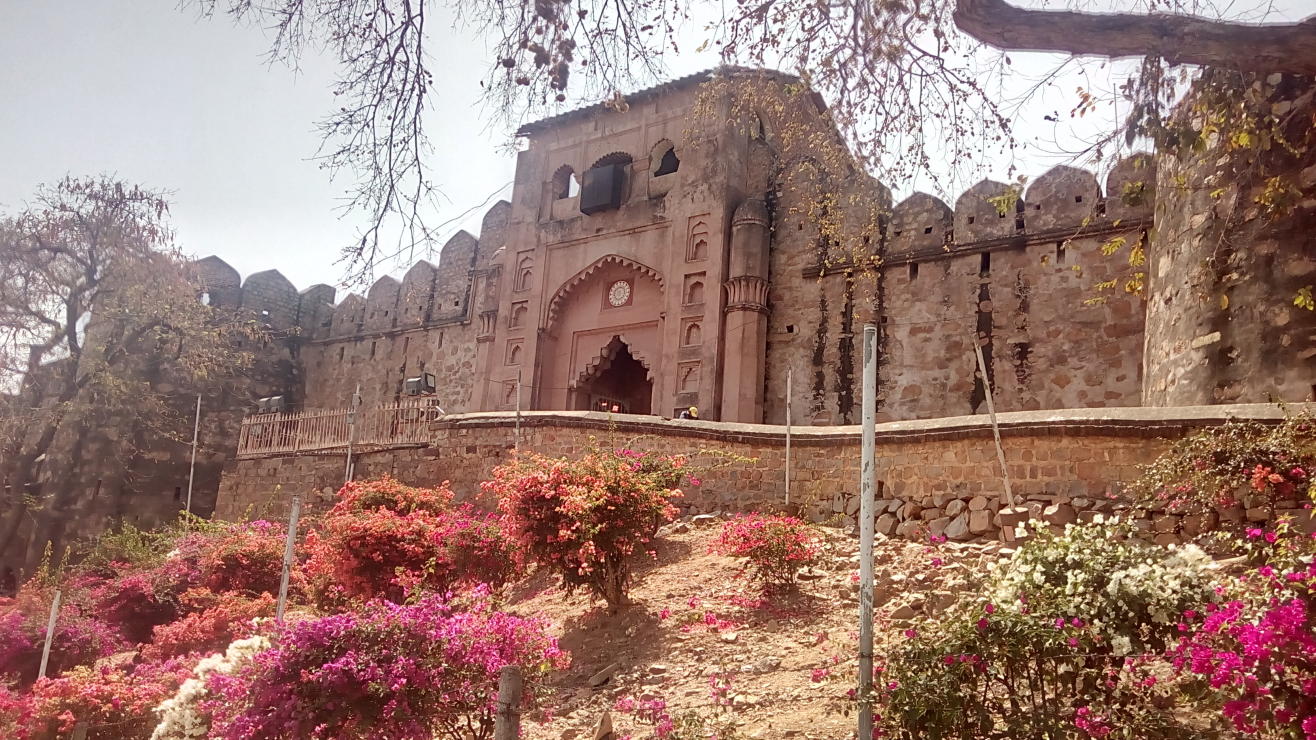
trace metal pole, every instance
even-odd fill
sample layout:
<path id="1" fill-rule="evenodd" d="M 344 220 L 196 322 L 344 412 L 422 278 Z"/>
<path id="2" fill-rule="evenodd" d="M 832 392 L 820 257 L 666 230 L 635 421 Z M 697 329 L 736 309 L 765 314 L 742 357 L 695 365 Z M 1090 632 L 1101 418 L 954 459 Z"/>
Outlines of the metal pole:
<path id="1" fill-rule="evenodd" d="M 785 424 L 786 428 L 785 433 L 785 505 L 789 508 L 791 483 L 791 444 L 792 438 L 791 433 L 792 417 L 791 412 L 792 390 L 793 368 L 788 368 L 786 383 Z"/>
<path id="2" fill-rule="evenodd" d="M 360 384 L 357 384 L 356 389 L 352 397 L 348 415 L 348 434 L 345 473 L 345 484 L 351 481 L 353 476 L 352 462 L 353 446 L 355 435 L 356 419 L 357 409 L 360 399 Z"/>
<path id="3" fill-rule="evenodd" d="M 38 674 L 38 679 L 46 677 L 47 668 L 53 640 L 53 636 L 61 600 L 62 592 L 58 588 L 54 593 L 48 620 L 45 639 Z"/>
<path id="4" fill-rule="evenodd" d="M 521 434 L 521 397 L 522 379 L 521 370 L 518 368 L 516 382 L 516 405 L 515 426 L 514 449 L 519 449 Z"/>
<path id="5" fill-rule="evenodd" d="M 873 719 L 873 636 L 874 588 L 873 551 L 875 531 L 874 511 L 875 507 L 875 428 L 877 381 L 877 367 L 876 356 L 877 334 L 876 326 L 869 324 L 864 326 L 863 343 L 862 429 L 862 452 L 860 490 L 861 498 L 859 511 L 860 549 L 859 635 L 858 720 L 858 740 L 868 740 L 872 737 Z"/>
<path id="6" fill-rule="evenodd" d="M 998 460 L 1001 468 L 1008 506 L 1012 507 L 1016 505 L 1006 463 L 994 406 L 993 393 L 985 366 L 985 362 L 978 335 L 975 331 L 972 342 L 974 349 L 979 373 L 980 373 L 985 391 L 985 398 L 991 423 Z"/>
<path id="7" fill-rule="evenodd" d="M 518 740 L 520 733 L 520 708 L 522 697 L 522 687 L 523 679 L 520 667 L 513 665 L 506 665 L 501 669 L 498 690 L 494 740 Z"/>
<path id="8" fill-rule="evenodd" d="M 283 558 L 281 578 L 276 613 L 276 623 L 282 623 L 285 610 L 291 569 L 293 560 L 295 543 L 301 504 L 301 494 L 295 492 L 292 499 L 284 554 Z"/>
<path id="9" fill-rule="evenodd" d="M 196 456 L 198 443 L 199 429 L 199 423 L 202 399 L 201 394 L 198 394 L 197 399 L 194 423 L 194 433 L 192 442 L 191 457 L 187 494 L 185 507 L 185 511 L 190 514 L 191 510 Z"/>

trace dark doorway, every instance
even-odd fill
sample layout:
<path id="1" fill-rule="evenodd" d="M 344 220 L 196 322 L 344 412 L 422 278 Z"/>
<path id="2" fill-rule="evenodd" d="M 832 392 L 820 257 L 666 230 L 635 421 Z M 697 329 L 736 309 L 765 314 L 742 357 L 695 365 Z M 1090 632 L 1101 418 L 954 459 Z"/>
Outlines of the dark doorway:
<path id="1" fill-rule="evenodd" d="M 614 337 L 603 352 L 601 362 L 582 378 L 577 388 L 575 406 L 579 410 L 611 411 L 615 406 L 620 413 L 651 414 L 652 383 L 648 378 L 648 369 L 632 356 L 627 345 L 618 337 Z"/>

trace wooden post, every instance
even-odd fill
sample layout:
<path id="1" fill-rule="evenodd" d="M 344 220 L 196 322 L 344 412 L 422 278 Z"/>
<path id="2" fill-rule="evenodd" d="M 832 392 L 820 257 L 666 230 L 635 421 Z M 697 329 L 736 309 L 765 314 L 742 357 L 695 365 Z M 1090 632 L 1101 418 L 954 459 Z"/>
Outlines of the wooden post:
<path id="1" fill-rule="evenodd" d="M 353 452 L 353 447 L 356 437 L 357 412 L 360 400 L 360 385 L 357 384 L 356 389 L 352 397 L 347 419 L 348 430 L 345 472 L 345 484 L 351 481 L 353 477 L 353 464 L 352 460 Z"/>
<path id="2" fill-rule="evenodd" d="M 523 678 L 521 669 L 514 665 L 506 665 L 501 669 L 498 690 L 494 740 L 518 740 L 520 728 L 520 707 L 522 700 Z"/>
<path id="3" fill-rule="evenodd" d="M 61 601 L 62 593 L 58 588 L 54 593 L 50 610 L 46 632 L 38 674 L 38 678 L 45 678 L 53 640 L 53 636 Z"/>
<path id="4" fill-rule="evenodd" d="M 294 492 L 292 500 L 282 566 L 281 580 L 276 610 L 276 623 L 282 623 L 286 606 L 289 582 L 294 553 L 301 502 L 300 493 Z"/>
<path id="5" fill-rule="evenodd" d="M 789 509 L 791 481 L 791 431 L 792 422 L 791 409 L 793 368 L 788 368 L 786 383 L 785 414 L 785 462 L 784 466 L 785 486 L 785 505 Z"/>
<path id="6" fill-rule="evenodd" d="M 873 552 L 875 532 L 875 424 L 877 387 L 876 326 L 869 324 L 864 327 L 863 339 L 862 422 L 859 523 L 860 539 L 860 560 L 858 686 L 858 739 L 868 740 L 872 737 L 873 719 L 873 645 L 874 585 Z"/>
<path id="7" fill-rule="evenodd" d="M 975 331 L 972 344 L 974 348 L 978 369 L 981 376 L 985 392 L 985 396 L 999 464 L 1002 470 L 1003 482 L 1009 507 L 1014 507 L 1016 503 L 1013 494 L 1006 461 L 1003 450 L 994 406 L 993 393 L 987 373 L 979 337 Z"/>
<path id="8" fill-rule="evenodd" d="M 192 440 L 187 494 L 185 506 L 185 511 L 190 514 L 191 512 L 196 457 L 199 434 L 199 422 L 201 410 L 202 396 L 198 393 L 194 421 L 194 434 Z"/>

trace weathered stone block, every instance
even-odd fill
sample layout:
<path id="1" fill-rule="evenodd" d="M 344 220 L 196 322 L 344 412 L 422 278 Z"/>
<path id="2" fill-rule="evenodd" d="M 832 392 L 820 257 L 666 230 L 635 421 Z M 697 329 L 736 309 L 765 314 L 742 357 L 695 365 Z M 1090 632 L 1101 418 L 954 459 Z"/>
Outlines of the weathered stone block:
<path id="1" fill-rule="evenodd" d="M 1066 503 L 1057 503 L 1046 507 L 1043 511 L 1041 516 L 1042 520 L 1053 526 L 1061 527 L 1077 522 L 1077 516 L 1073 507 Z"/>
<path id="2" fill-rule="evenodd" d="M 948 539 L 959 541 L 968 539 L 970 535 L 969 524 L 969 514 L 965 512 L 953 517 L 945 527 L 943 532 Z"/>
<path id="3" fill-rule="evenodd" d="M 975 535 L 982 535 L 990 531 L 991 527 L 991 513 L 986 510 L 974 510 L 969 512 L 969 531 Z"/>

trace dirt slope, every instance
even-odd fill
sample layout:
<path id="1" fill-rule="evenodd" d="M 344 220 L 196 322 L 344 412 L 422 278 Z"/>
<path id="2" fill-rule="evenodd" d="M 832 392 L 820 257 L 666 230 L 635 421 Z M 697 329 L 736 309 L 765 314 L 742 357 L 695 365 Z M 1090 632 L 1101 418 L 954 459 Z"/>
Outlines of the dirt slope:
<path id="1" fill-rule="evenodd" d="M 826 551 L 819 569 L 803 574 L 796 591 L 766 599 L 739 569 L 740 561 L 708 553 L 721 522 L 677 523 L 661 531 L 656 556 L 641 566 L 631 593 L 635 603 L 612 616 L 582 593 L 565 598 L 546 574 L 535 574 L 513 589 L 508 609 L 520 614 L 544 616 L 552 621 L 563 648 L 572 653 L 571 668 L 554 676 L 544 710 L 526 717 L 522 735 L 533 740 L 594 740 L 596 724 L 607 711 L 617 736 L 651 737 L 654 727 L 615 707 L 619 700 L 663 700 L 674 720 L 689 712 L 735 722 L 738 736 L 754 738 L 852 738 L 853 718 L 843 716 L 845 691 L 854 686 L 856 672 L 858 539 L 833 529 L 823 529 Z M 884 645 L 902 638 L 907 619 L 934 613 L 952 600 L 954 592 L 986 570 L 997 555 L 996 545 L 927 545 L 880 538 L 875 549 L 878 661 Z M 728 687 L 721 704 L 714 698 L 710 681 Z"/>

